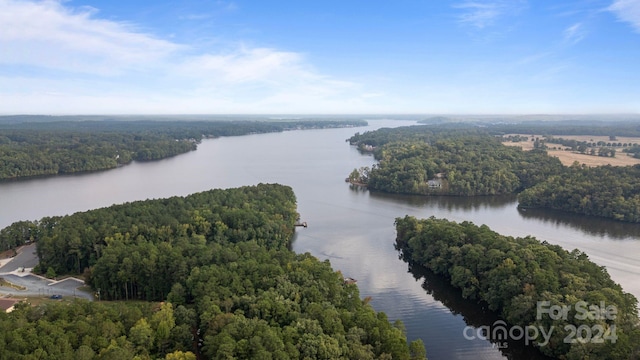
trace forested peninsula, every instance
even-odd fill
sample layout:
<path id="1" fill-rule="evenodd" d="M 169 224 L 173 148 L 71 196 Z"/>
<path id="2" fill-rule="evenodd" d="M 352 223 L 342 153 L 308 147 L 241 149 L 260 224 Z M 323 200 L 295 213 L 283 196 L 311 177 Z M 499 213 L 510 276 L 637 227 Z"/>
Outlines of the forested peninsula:
<path id="1" fill-rule="evenodd" d="M 621 167 L 605 166 L 590 168 L 578 165 L 565 166 L 556 158 L 548 155 L 542 143 L 528 152 L 519 148 L 504 146 L 501 141 L 506 129 L 517 130 L 515 126 L 496 125 L 479 127 L 471 124 L 449 124 L 433 126 L 413 126 L 389 129 L 385 128 L 363 134 L 357 133 L 347 141 L 364 151 L 372 152 L 378 163 L 369 168 L 357 169 L 349 175 L 348 180 L 353 183 L 366 184 L 370 190 L 405 194 L 471 196 L 482 195 L 519 194 L 520 207 L 546 207 L 580 214 L 604 217 L 630 222 L 640 222 L 640 165 Z"/>
<path id="2" fill-rule="evenodd" d="M 357 286 L 346 282 L 341 274 L 332 270 L 328 261 L 321 262 L 309 254 L 296 254 L 289 249 L 297 217 L 295 196 L 291 188 L 273 183 L 254 186 L 224 190 L 212 190 L 183 197 L 133 202 L 61 217 L 47 217 L 35 222 L 20 222 L 2 230 L 2 242 L 11 236 L 22 236 L 21 241 L 35 241 L 40 259 L 39 270 L 67 274 L 83 273 L 87 281 L 103 300 L 130 300 L 112 303 L 76 301 L 70 304 L 56 303 L 33 307 L 22 305 L 10 314 L 0 313 L 0 347 L 4 359 L 58 358 L 63 359 L 148 359 L 152 358 L 195 359 L 196 354 L 208 359 L 425 359 L 422 341 L 408 344 L 400 322 L 392 326 L 384 313 L 377 313 L 360 298 Z"/>
<path id="3" fill-rule="evenodd" d="M 110 118 L 80 117 L 7 116 L 0 118 L 0 180 L 63 174 L 110 169 L 135 161 L 146 161 L 162 159 L 195 150 L 199 142 L 204 138 L 309 129 L 365 126 L 367 121 L 357 120 L 342 120 L 338 121 L 310 119 L 283 121 L 230 120 L 224 121 L 163 120 L 143 119 L 122 120 Z"/>
<path id="4" fill-rule="evenodd" d="M 611 279 L 605 268 L 590 261 L 587 255 L 578 250 L 567 251 L 558 246 L 539 241 L 532 237 L 516 238 L 501 235 L 484 226 L 477 226 L 469 222 L 456 223 L 443 219 L 430 218 L 422 220 L 407 216 L 396 220 L 396 248 L 411 268 L 423 267 L 447 279 L 453 286 L 462 290 L 462 297 L 480 302 L 502 317 L 511 328 L 524 329 L 529 333 L 530 345 L 536 345 L 543 354 L 564 359 L 632 359 L 640 356 L 640 331 L 636 297 L 624 292 L 620 286 Z M 518 332 L 501 333 L 491 329 L 485 336 L 493 342 L 504 341 Z"/>

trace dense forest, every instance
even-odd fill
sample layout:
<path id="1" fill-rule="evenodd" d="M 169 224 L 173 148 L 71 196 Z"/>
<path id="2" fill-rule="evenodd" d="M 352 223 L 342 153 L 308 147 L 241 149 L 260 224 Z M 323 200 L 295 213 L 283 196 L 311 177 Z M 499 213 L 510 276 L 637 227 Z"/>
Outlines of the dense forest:
<path id="1" fill-rule="evenodd" d="M 133 202 L 61 217 L 44 218 L 36 222 L 18 222 L 3 231 L 2 242 L 35 241 L 41 262 L 36 271 L 83 274 L 101 300 L 129 300 L 120 304 L 76 302 L 70 305 L 50 304 L 33 307 L 23 306 L 9 314 L 0 314 L 0 347 L 4 359 L 67 359 L 71 358 L 120 359 L 140 358 L 193 359 L 195 355 L 210 359 L 425 359 L 425 352 L 421 340 L 408 344 L 401 323 L 391 324 L 385 314 L 376 312 L 360 298 L 357 286 L 345 282 L 341 274 L 332 270 L 328 261 L 321 262 L 308 254 L 294 254 L 289 248 L 297 218 L 295 194 L 288 186 L 261 184 L 256 186 L 225 190 L 213 190 L 183 197 Z M 131 300 L 166 301 L 152 309 L 150 303 Z"/>
<path id="2" fill-rule="evenodd" d="M 415 194 L 480 195 L 494 195 L 515 193 L 541 181 L 550 174 L 558 174 L 563 170 L 559 160 L 549 157 L 543 152 L 537 151 L 525 152 L 517 148 L 502 146 L 495 138 L 479 136 L 461 136 L 438 140 L 430 144 L 418 142 L 401 142 L 389 143 L 376 152 L 376 157 L 380 163 L 369 172 L 368 184 L 371 189 L 389 192 Z"/>
<path id="3" fill-rule="evenodd" d="M 640 222 L 639 208 L 640 198 L 639 167 L 604 167 L 588 168 L 575 165 L 570 167 L 563 166 L 557 158 L 549 156 L 542 147 L 528 151 L 502 145 L 499 137 L 485 129 L 474 128 L 470 125 L 456 124 L 457 128 L 438 126 L 417 126 L 378 130 L 354 135 L 349 141 L 363 151 L 373 152 L 378 164 L 352 172 L 347 179 L 353 183 L 366 184 L 370 190 L 404 194 L 469 196 L 519 193 L 522 207 L 547 207 L 575 213 L 605 217 L 628 222 Z"/>
<path id="4" fill-rule="evenodd" d="M 560 176 L 552 176 L 519 194 L 519 207 L 543 207 L 589 215 L 606 217 L 629 222 L 640 222 L 640 165 L 625 167 L 619 167 L 605 166 L 590 168 L 575 165 L 568 167 Z"/>
<path id="5" fill-rule="evenodd" d="M 453 286 L 461 289 L 463 298 L 476 300 L 501 316 L 509 325 L 522 327 L 533 326 L 539 329 L 553 329 L 548 344 L 544 343 L 541 334 L 534 343 L 543 343 L 538 349 L 546 355 L 566 359 L 630 359 L 640 357 L 640 332 L 637 308 L 637 299 L 632 295 L 624 292 L 620 286 L 613 282 L 605 269 L 590 261 L 586 255 L 578 250 L 567 251 L 558 246 L 539 241 L 532 237 L 516 238 L 501 235 L 492 231 L 486 226 L 477 226 L 469 222 L 457 223 L 442 219 L 431 218 L 422 220 L 407 216 L 396 220 L 397 239 L 396 247 L 411 267 L 423 267 L 449 280 Z M 541 312 L 541 308 L 548 310 L 553 306 L 567 310 L 560 313 Z M 589 317 L 583 309 L 595 304 L 596 309 L 591 308 Z M 608 311 L 605 307 L 613 308 L 618 312 Z M 604 316 L 605 309 L 611 316 Z"/>
<path id="6" fill-rule="evenodd" d="M 370 151 L 388 143 L 403 141 L 418 141 L 428 143 L 447 138 L 463 136 L 485 135 L 488 133 L 482 129 L 466 124 L 458 124 L 455 126 L 446 126 L 442 125 L 434 126 L 408 126 L 392 128 L 383 128 L 373 131 L 369 131 L 362 133 L 358 132 L 348 139 L 351 145 L 356 145 L 359 149 Z"/>
<path id="7" fill-rule="evenodd" d="M 379 162 L 368 171 L 366 180 L 370 189 L 394 193 L 416 194 L 463 195 L 493 195 L 514 193 L 538 183 L 551 174 L 560 174 L 563 170 L 562 164 L 555 158 L 547 156 L 545 152 L 540 150 L 525 152 L 518 148 L 503 146 L 498 139 L 479 129 L 455 129 L 421 126 L 381 129 L 377 131 L 354 135 L 349 141 L 364 150 L 368 149 L 374 152 L 374 156 Z"/>
<path id="8" fill-rule="evenodd" d="M 361 126 L 367 125 L 365 121 L 357 120 L 334 121 L 324 120 L 268 121 L 164 121 L 136 120 L 132 121 L 102 120 L 32 122 L 22 117 L 6 119 L 0 118 L 0 180 L 110 169 L 134 161 L 145 161 L 162 159 L 195 150 L 199 142 L 206 137 L 234 136 L 258 133 L 279 132 L 289 130 Z M 21 118 L 24 122 L 15 122 Z"/>

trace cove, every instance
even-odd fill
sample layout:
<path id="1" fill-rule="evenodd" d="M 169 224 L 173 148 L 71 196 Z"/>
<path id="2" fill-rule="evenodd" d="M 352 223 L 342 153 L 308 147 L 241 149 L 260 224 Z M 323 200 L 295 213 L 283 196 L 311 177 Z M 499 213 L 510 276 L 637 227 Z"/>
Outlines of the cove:
<path id="1" fill-rule="evenodd" d="M 308 228 L 298 228 L 292 248 L 297 252 L 309 252 L 321 260 L 329 259 L 334 269 L 357 280 L 362 297 L 371 296 L 371 304 L 376 310 L 386 312 L 390 320 L 401 319 L 405 324 L 409 339 L 423 338 L 430 359 L 501 359 L 505 356 L 489 342 L 481 340 L 466 340 L 463 335 L 469 316 L 447 302 L 452 295 L 446 290 L 430 291 L 424 287 L 424 278 L 416 279 L 394 249 L 394 219 L 408 214 L 423 218 L 433 216 L 487 225 L 501 234 L 516 236 L 531 235 L 570 250 L 576 248 L 586 252 L 594 262 L 606 267 L 614 280 L 628 292 L 640 297 L 640 226 L 541 210 L 518 212 L 516 197 L 477 197 L 471 198 L 402 196 L 374 193 L 348 186 L 343 179 L 354 169 L 375 163 L 371 156 L 362 154 L 344 141 L 355 132 L 413 124 L 407 121 L 375 120 L 366 128 L 311 130 L 211 139 L 201 142 L 197 151 L 154 162 L 136 163 L 104 172 L 0 183 L 0 227 L 18 220 L 34 220 L 45 216 L 62 215 L 123 202 L 188 194 L 213 188 L 225 188 L 275 182 L 291 186 L 296 193 L 301 220 L 308 223 Z M 474 319 L 469 325 L 478 326 Z"/>

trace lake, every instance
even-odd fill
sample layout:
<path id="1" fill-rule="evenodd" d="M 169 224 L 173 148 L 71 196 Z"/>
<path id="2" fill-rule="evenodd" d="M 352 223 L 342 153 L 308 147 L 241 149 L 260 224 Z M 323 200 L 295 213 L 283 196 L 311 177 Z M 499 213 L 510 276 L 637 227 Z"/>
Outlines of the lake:
<path id="1" fill-rule="evenodd" d="M 459 300 L 453 289 L 426 274 L 417 281 L 394 248 L 394 219 L 408 214 L 420 217 L 434 216 L 486 225 L 503 234 L 517 236 L 531 235 L 570 250 L 576 248 L 585 251 L 593 261 L 606 267 L 613 278 L 628 292 L 640 297 L 640 225 L 619 223 L 612 221 L 538 210 L 518 211 L 516 197 L 476 197 L 472 198 L 399 196 L 373 193 L 349 185 L 343 180 L 354 168 L 373 165 L 373 156 L 362 154 L 344 141 L 356 132 L 413 124 L 407 121 L 375 120 L 367 128 L 353 128 L 295 131 L 204 140 L 196 151 L 159 161 L 133 164 L 102 172 L 0 183 L 0 228 L 19 220 L 34 220 L 46 216 L 67 214 L 129 201 L 189 194 L 214 188 L 226 188 L 261 183 L 279 183 L 291 186 L 296 193 L 301 220 L 308 222 L 308 228 L 298 228 L 292 247 L 295 252 L 309 252 L 321 260 L 329 259 L 335 269 L 357 280 L 362 298 L 370 295 L 373 308 L 387 313 L 390 320 L 402 319 L 410 339 L 420 338 L 424 341 L 429 359 L 501 359 L 505 356 L 488 341 L 465 339 L 463 332 L 468 323 L 474 326 L 493 319 L 490 314 L 479 313 L 477 307 Z M 526 352 L 511 348 L 513 358 L 535 358 Z"/>

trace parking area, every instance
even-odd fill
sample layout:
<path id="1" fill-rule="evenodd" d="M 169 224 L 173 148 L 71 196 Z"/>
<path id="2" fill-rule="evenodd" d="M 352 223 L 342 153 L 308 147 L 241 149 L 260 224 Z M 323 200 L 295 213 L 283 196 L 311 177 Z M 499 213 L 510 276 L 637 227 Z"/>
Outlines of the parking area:
<path id="1" fill-rule="evenodd" d="M 18 255 L 0 267 L 0 277 L 11 283 L 25 288 L 25 290 L 20 290 L 7 286 L 0 285 L 0 296 L 11 296 L 15 297 L 26 296 L 43 296 L 50 297 L 56 295 L 64 297 L 71 297 L 84 298 L 89 300 L 93 300 L 93 294 L 78 289 L 85 284 L 83 281 L 75 278 L 68 278 L 58 281 L 51 280 L 31 273 L 31 269 L 39 262 L 35 250 L 35 244 L 31 244 L 20 249 Z"/>
<path id="2" fill-rule="evenodd" d="M 10 295 L 14 297 L 27 296 L 43 296 L 50 297 L 54 295 L 60 295 L 64 297 L 71 297 L 84 298 L 89 300 L 93 300 L 92 294 L 88 292 L 77 289 L 85 284 L 83 281 L 75 278 L 69 278 L 59 281 L 55 281 L 31 274 L 20 276 L 12 273 L 8 274 L 5 273 L 0 276 L 10 283 L 27 288 L 24 290 L 19 290 L 5 286 L 0 286 L 0 293 L 6 295 Z"/>
<path id="3" fill-rule="evenodd" d="M 7 273 L 23 268 L 33 268 L 38 264 L 39 260 L 36 253 L 36 247 L 35 243 L 28 245 L 24 246 L 18 249 L 18 254 L 8 262 L 5 262 L 4 266 L 0 267 L 0 273 Z"/>

